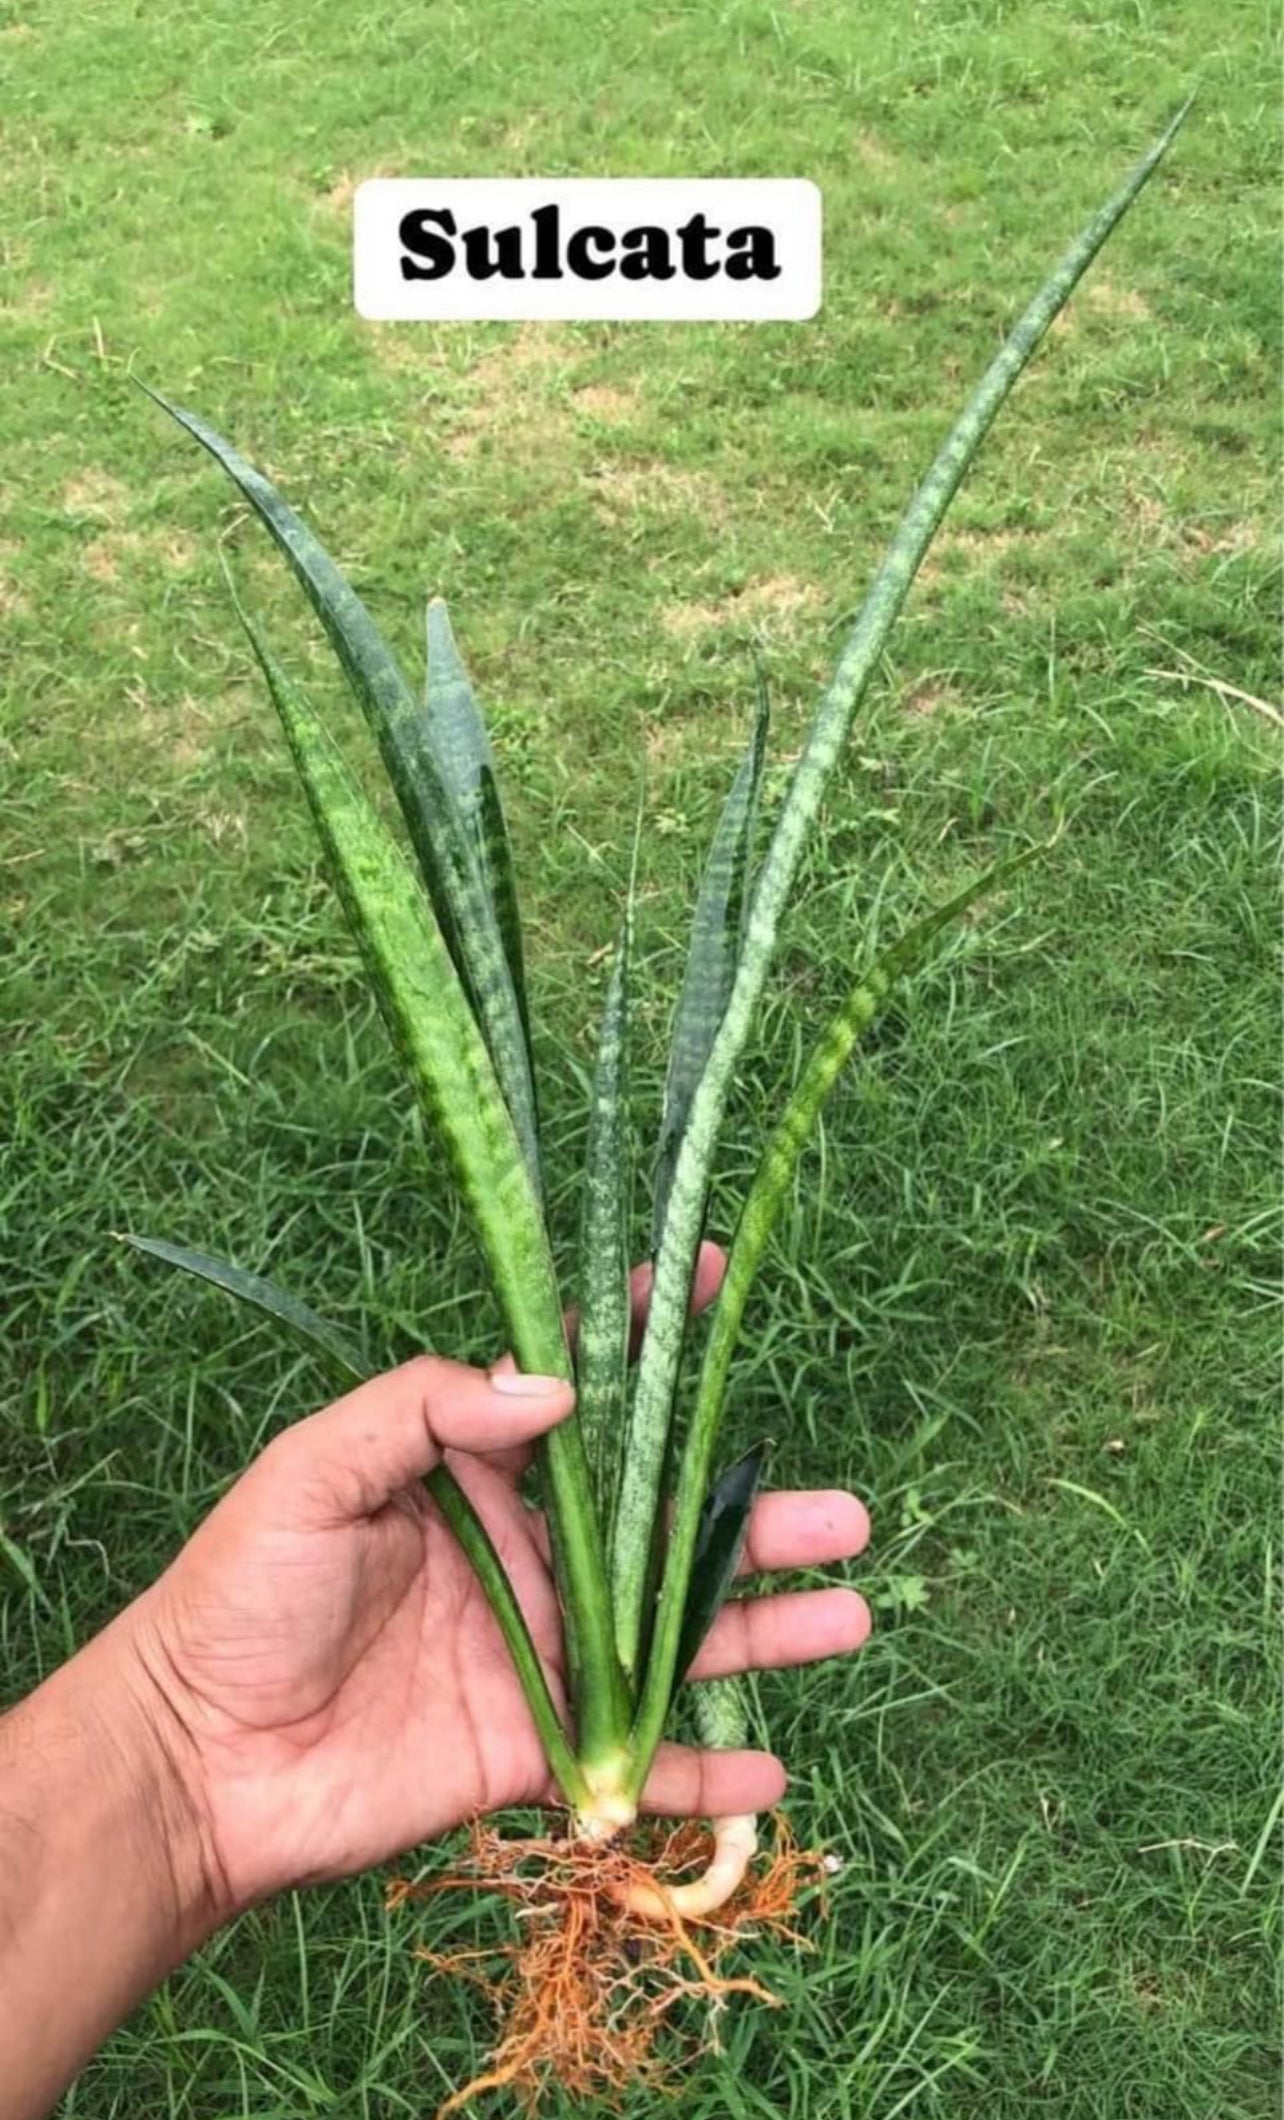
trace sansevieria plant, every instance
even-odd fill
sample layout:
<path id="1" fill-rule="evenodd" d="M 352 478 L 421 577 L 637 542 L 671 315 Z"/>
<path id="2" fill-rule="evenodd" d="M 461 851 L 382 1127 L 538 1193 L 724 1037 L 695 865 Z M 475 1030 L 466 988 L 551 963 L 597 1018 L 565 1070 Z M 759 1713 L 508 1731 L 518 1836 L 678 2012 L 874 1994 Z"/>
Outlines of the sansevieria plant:
<path id="1" fill-rule="evenodd" d="M 241 618 L 277 710 L 374 994 L 416 1097 L 447 1151 L 488 1263 L 518 1365 L 576 1380 L 577 1413 L 543 1440 L 539 1463 L 568 1652 L 570 1720 L 563 1719 L 503 1566 L 468 1498 L 445 1466 L 429 1475 L 431 1494 L 483 1584 L 571 1818 L 570 1840 L 590 1849 L 627 1830 L 684 1677 L 731 1584 L 763 1462 L 760 1450 L 717 1472 L 718 1440 L 744 1307 L 795 1170 L 840 1070 L 897 985 L 921 964 L 942 931 L 1040 851 L 1024 847 L 928 913 L 860 970 L 847 1001 L 820 1038 L 762 1153 L 742 1206 L 683 1430 L 674 1417 L 693 1278 L 724 1111 L 769 973 L 778 932 L 823 794 L 917 569 L 996 413 L 1076 284 L 1167 151 L 1184 110 L 1078 237 L 1000 347 L 906 511 L 855 621 L 758 858 L 758 795 L 767 747 L 767 706 L 761 684 L 749 742 L 714 835 L 697 901 L 650 1173 L 653 1286 L 639 1357 L 631 1369 L 628 1234 L 632 1180 L 628 1096 L 632 908 L 626 905 L 604 1007 L 590 1114 L 572 1347 L 545 1213 L 541 1138 L 515 877 L 490 745 L 442 603 L 428 605 L 424 690 L 412 691 L 361 600 L 276 488 L 196 415 L 156 399 L 221 464 L 295 570 L 374 734 L 405 825 L 405 846 L 362 792 L 321 720 L 242 610 Z M 303 1336 L 343 1384 L 368 1374 L 360 1351 L 296 1297 L 241 1269 L 167 1243 L 135 1238 L 140 1248 L 219 1285 Z M 716 1821 L 711 1865 L 684 1884 L 635 1884 L 626 1895 L 638 1920 L 705 1917 L 740 1886 L 755 1843 L 751 1820 Z M 739 1742 L 741 1714 L 736 1690 L 720 1683 L 696 1705 L 705 1742 Z"/>

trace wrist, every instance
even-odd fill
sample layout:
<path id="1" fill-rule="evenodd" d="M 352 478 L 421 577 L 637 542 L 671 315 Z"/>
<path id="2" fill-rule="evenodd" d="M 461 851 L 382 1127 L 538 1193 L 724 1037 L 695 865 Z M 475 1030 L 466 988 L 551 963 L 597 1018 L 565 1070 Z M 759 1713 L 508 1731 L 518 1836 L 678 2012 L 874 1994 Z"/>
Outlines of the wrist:
<path id="1" fill-rule="evenodd" d="M 54 1761 L 54 1790 L 66 1792 L 65 1806 L 88 1808 L 87 1829 L 110 1848 L 113 1865 L 128 1866 L 151 1915 L 149 1945 L 160 1978 L 239 1911 L 230 1901 L 205 1818 L 197 1751 L 144 1650 L 146 1601 L 129 1608 L 14 1711 L 14 1740 L 19 1749 L 28 1723 L 38 1729 L 40 1762 Z"/>
<path id="2" fill-rule="evenodd" d="M 217 1927 L 224 1910 L 206 1851 L 199 1810 L 177 1738 L 135 1652 L 128 1613 L 0 1720 L 0 2108 L 17 2120 L 47 2112 L 69 2080 L 128 2013 Z"/>
<path id="3" fill-rule="evenodd" d="M 151 1810 L 150 1849 L 153 1861 L 161 1867 L 172 1897 L 176 1926 L 187 1940 L 184 1955 L 241 1912 L 224 1869 L 211 1826 L 200 1747 L 181 1707 L 181 1689 L 171 1683 L 159 1631 L 152 1623 L 151 1598 L 146 1596 L 120 1616 L 120 1643 L 111 1645 L 119 1661 L 121 1686 L 116 1735 L 122 1760 L 135 1790 L 144 1794 Z M 98 1639 L 106 1645 L 113 1630 Z"/>

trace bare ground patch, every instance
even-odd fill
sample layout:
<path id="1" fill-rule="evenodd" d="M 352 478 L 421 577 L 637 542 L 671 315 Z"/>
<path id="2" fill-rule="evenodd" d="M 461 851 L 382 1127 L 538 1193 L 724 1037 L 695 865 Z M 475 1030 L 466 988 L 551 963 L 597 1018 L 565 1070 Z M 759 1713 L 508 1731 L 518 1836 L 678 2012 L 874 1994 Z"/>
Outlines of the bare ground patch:
<path id="1" fill-rule="evenodd" d="M 0 540 L 0 618 L 17 617 L 28 609 L 27 599 L 16 582 L 14 563 L 23 547 L 15 540 Z"/>
<path id="2" fill-rule="evenodd" d="M 166 572 L 188 572 L 196 562 L 198 548 L 194 539 L 185 532 L 170 529 L 148 533 L 120 528 L 111 528 L 101 533 L 84 546 L 82 561 L 85 571 L 98 582 L 113 583 L 134 568 L 158 565 Z"/>
<path id="3" fill-rule="evenodd" d="M 638 393 L 603 384 L 591 383 L 575 387 L 573 396 L 575 410 L 601 423 L 614 425 L 623 423 L 634 417 L 639 409 L 640 401 Z"/>
<path id="4" fill-rule="evenodd" d="M 768 633 L 788 633 L 794 631 L 803 617 L 820 603 L 821 593 L 816 585 L 785 573 L 753 580 L 719 604 L 685 601 L 667 606 L 660 614 L 660 623 L 673 638 L 690 641 L 706 633 L 750 622 Z"/>
<path id="5" fill-rule="evenodd" d="M 99 468 L 91 467 L 65 483 L 61 497 L 64 511 L 74 517 L 91 522 L 113 525 L 121 524 L 128 514 L 130 502 L 129 490 L 122 482 Z"/>

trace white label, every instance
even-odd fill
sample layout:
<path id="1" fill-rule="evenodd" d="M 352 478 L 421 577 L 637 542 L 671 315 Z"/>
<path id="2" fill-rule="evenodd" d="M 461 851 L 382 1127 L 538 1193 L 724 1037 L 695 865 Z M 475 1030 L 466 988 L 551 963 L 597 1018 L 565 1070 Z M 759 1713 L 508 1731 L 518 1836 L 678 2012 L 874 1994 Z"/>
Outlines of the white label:
<path id="1" fill-rule="evenodd" d="M 354 296 L 357 313 L 370 320 L 804 320 L 817 314 L 821 298 L 821 195 L 815 183 L 800 179 L 465 179 L 373 178 L 359 185 L 354 199 Z"/>

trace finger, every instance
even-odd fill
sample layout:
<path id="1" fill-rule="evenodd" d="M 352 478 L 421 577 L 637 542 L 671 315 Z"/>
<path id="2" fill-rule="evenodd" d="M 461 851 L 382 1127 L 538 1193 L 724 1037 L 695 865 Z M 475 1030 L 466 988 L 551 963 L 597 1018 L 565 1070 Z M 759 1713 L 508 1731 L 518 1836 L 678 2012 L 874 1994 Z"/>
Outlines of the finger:
<path id="1" fill-rule="evenodd" d="M 286 1431 L 270 1448 L 279 1455 L 287 1452 L 300 1495 L 328 1497 L 336 1514 L 350 1518 L 373 1513 L 406 1486 L 433 1470 L 447 1448 L 475 1453 L 496 1453 L 539 1436 L 568 1415 L 574 1403 L 573 1387 L 563 1380 L 511 1375 L 497 1377 L 435 1356 L 423 1356 L 363 1385 L 315 1415 Z"/>
<path id="2" fill-rule="evenodd" d="M 723 1248 L 710 1240 L 703 1240 L 698 1252 L 689 1307 L 691 1316 L 698 1315 L 712 1302 L 720 1287 L 725 1272 L 727 1256 Z M 630 1354 L 635 1358 L 639 1350 L 648 1312 L 655 1268 L 650 1261 L 633 1268 L 630 1278 L 630 1295 L 632 1316 Z"/>
<path id="3" fill-rule="evenodd" d="M 752 1510 L 744 1555 L 738 1572 L 743 1575 L 762 1571 L 820 1566 L 856 1557 L 866 1548 L 870 1533 L 869 1515 L 863 1505 L 853 1494 L 836 1490 L 770 1492 L 759 1497 Z"/>
<path id="4" fill-rule="evenodd" d="M 688 1676 L 700 1680 L 754 1669 L 785 1667 L 855 1651 L 868 1639 L 871 1626 L 869 1608 L 856 1591 L 837 1587 L 744 1600 L 724 1604 Z"/>
<path id="5" fill-rule="evenodd" d="M 725 1271 L 726 1252 L 711 1240 L 702 1240 L 697 1259 L 690 1306 L 691 1315 L 697 1315 L 707 1307 L 718 1291 Z M 630 1296 L 632 1341 L 631 1352 L 635 1354 L 646 1319 L 654 1276 L 654 1263 L 647 1261 L 634 1266 L 630 1274 Z M 578 1308 L 572 1307 L 565 1312 L 565 1325 L 568 1338 L 573 1345 L 578 1327 Z M 516 1367 L 515 1357 L 505 1352 L 493 1366 L 492 1373 L 513 1371 Z"/>
<path id="6" fill-rule="evenodd" d="M 771 1754 L 758 1751 L 700 1751 L 673 1743 L 660 1746 L 642 1795 L 643 1810 L 678 1816 L 717 1817 L 770 1810 L 782 1799 L 788 1782 L 782 1763 Z"/>
<path id="7" fill-rule="evenodd" d="M 703 1240 L 699 1250 L 693 1282 L 690 1310 L 696 1316 L 710 1304 L 720 1287 L 726 1264 L 726 1252 L 712 1240 Z M 631 1326 L 630 1355 L 633 1359 L 638 1352 L 648 1310 L 654 1270 L 650 1261 L 633 1267 L 630 1277 Z M 513 1480 L 520 1478 L 529 1465 L 532 1453 L 531 1446 L 503 1453 L 496 1461 Z M 516 1362 L 512 1353 L 504 1353 L 493 1366 L 491 1375 L 516 1374 Z M 573 1307 L 564 1314 L 568 1339 L 574 1345 L 579 1313 Z"/>

